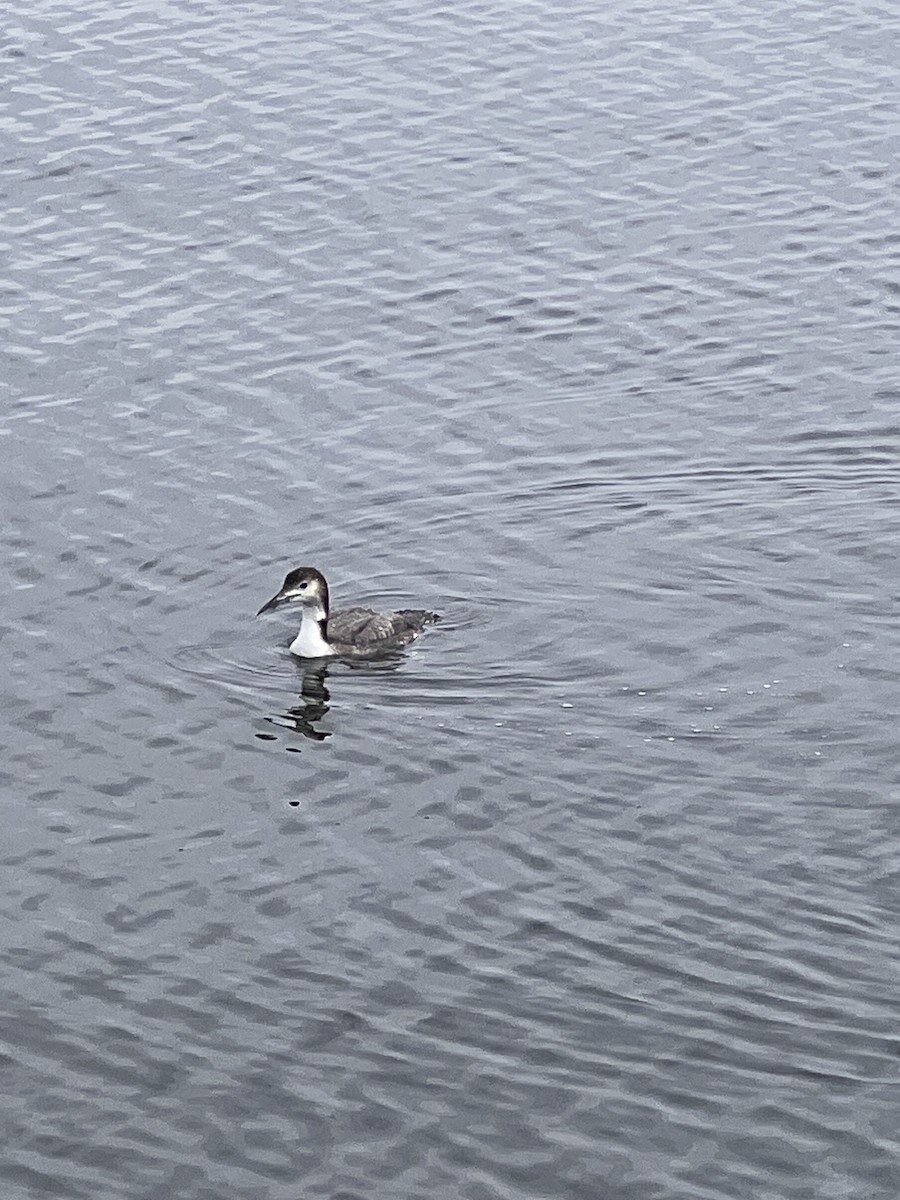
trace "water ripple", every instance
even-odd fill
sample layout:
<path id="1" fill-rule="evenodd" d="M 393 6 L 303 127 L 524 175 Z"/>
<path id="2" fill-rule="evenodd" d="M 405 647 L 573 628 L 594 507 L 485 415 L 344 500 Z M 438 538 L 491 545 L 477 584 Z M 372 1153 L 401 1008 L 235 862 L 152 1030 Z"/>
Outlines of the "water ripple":
<path id="1" fill-rule="evenodd" d="M 367 1200 L 581 1198 L 617 1200 L 897 1195 L 895 1007 L 897 632 L 896 205 L 895 14 L 879 4 L 558 5 L 280 4 L 154 6 L 56 1 L 18 15 L 6 33 L 0 296 L 7 402 L 0 413 L 8 589 L 0 626 L 6 665 L 0 743 L 7 794 L 0 924 L 6 1193 L 106 1200 L 297 1197 Z M 443 622 L 395 662 L 314 669 L 289 655 L 291 621 L 253 617 L 285 571 L 303 560 L 325 569 L 337 604 L 433 606 Z"/>

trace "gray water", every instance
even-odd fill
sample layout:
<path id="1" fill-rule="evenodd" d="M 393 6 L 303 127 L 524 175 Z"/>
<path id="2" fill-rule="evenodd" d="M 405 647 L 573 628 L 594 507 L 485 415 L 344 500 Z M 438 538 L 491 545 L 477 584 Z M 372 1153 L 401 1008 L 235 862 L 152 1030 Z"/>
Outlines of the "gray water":
<path id="1" fill-rule="evenodd" d="M 1 534 L 9 577 L 3 614 L 0 1163 L 3 1200 L 538 1200 L 894 1200 L 900 1191 L 898 1014 L 900 883 L 898 592 L 900 513 L 898 9 L 868 0 L 666 2 L 352 0 L 338 4 L 36 0 L 3 34 Z M 336 602 L 438 608 L 443 618 L 398 662 L 314 672 L 290 657 L 291 613 L 253 616 L 299 562 L 324 570 Z"/>

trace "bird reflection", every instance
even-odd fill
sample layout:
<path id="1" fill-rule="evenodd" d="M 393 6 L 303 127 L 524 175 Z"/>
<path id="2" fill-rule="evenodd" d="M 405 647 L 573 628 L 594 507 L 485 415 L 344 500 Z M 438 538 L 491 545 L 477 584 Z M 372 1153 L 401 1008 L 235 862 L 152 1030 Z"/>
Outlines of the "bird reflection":
<path id="1" fill-rule="evenodd" d="M 265 718 L 270 723 L 291 730 L 313 741 L 323 741 L 331 736 L 331 731 L 326 731 L 315 728 L 315 723 L 325 717 L 330 710 L 330 693 L 325 683 L 329 666 L 326 662 L 302 668 L 302 681 L 299 699 L 300 703 L 289 708 L 282 714 Z"/>
<path id="2" fill-rule="evenodd" d="M 293 705 L 282 713 L 264 718 L 268 723 L 296 733 L 310 740 L 321 742 L 332 736 L 332 731 L 315 727 L 330 711 L 331 694 L 325 682 L 332 668 L 348 670 L 362 674 L 374 674 L 396 671 L 404 659 L 400 653 L 383 657 L 380 661 L 364 663 L 344 662 L 333 659 L 298 665 L 301 675 L 301 689 L 297 704 Z"/>

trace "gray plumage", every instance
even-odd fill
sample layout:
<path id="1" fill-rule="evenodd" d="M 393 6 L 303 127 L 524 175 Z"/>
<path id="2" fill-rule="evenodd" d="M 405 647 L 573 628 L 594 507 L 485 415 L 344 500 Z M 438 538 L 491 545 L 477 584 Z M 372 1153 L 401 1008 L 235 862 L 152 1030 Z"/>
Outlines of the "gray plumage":
<path id="1" fill-rule="evenodd" d="M 326 638 L 337 654 L 351 655 L 393 648 L 399 649 L 407 645 L 419 635 L 427 624 L 435 623 L 439 618 L 436 614 L 423 610 L 401 610 L 384 613 L 361 607 L 354 607 L 329 615 L 326 624 Z"/>

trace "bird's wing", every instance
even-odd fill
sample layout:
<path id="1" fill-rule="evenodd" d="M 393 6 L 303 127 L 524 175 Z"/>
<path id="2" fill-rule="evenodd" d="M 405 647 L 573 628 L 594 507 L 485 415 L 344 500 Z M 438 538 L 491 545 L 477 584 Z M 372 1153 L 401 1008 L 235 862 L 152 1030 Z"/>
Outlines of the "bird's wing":
<path id="1" fill-rule="evenodd" d="M 357 607 L 332 614 L 328 622 L 328 636 L 330 641 L 361 647 L 389 641 L 398 645 L 404 645 L 415 638 L 425 624 L 437 620 L 436 615 L 422 610 L 404 610 L 388 613 L 379 613 L 369 609 Z"/>

